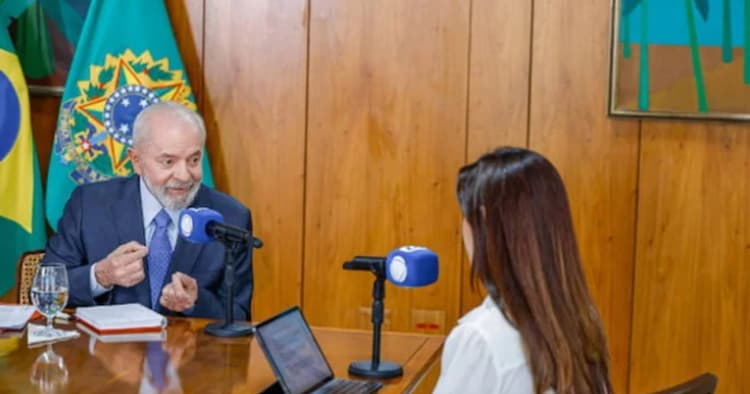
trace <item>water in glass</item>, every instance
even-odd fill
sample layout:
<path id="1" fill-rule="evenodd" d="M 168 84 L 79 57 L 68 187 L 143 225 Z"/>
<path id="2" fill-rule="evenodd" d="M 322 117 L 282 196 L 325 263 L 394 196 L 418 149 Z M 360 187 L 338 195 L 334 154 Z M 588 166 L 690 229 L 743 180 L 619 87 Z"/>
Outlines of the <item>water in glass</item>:
<path id="1" fill-rule="evenodd" d="M 44 336 L 55 336 L 58 332 L 52 328 L 52 323 L 55 314 L 63 309 L 67 303 L 68 297 L 68 282 L 67 271 L 65 265 L 60 263 L 46 263 L 38 266 L 31 288 L 31 299 L 37 310 L 47 318 L 47 325 Z"/>

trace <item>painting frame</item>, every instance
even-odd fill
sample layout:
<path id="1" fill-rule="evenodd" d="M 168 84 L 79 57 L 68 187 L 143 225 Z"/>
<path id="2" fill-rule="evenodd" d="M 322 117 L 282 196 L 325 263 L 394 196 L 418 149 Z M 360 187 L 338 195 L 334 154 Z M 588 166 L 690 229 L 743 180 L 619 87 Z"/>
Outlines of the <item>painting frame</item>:
<path id="1" fill-rule="evenodd" d="M 610 45 L 608 79 L 608 100 L 607 107 L 608 115 L 614 117 L 646 118 L 688 120 L 715 120 L 745 122 L 750 121 L 750 110 L 736 111 L 728 111 L 721 108 L 705 111 L 697 109 L 690 111 L 683 110 L 655 109 L 629 108 L 622 103 L 620 92 L 622 88 L 622 56 L 624 44 L 621 43 L 622 19 L 624 11 L 623 6 L 627 3 L 638 3 L 638 0 L 611 0 L 610 37 Z M 647 83 L 646 95 L 652 95 L 651 86 Z M 700 0 L 694 0 L 697 8 L 699 3 L 705 3 Z M 647 67 L 650 67 L 649 58 L 645 56 Z M 748 85 L 748 78 L 746 73 L 744 85 Z M 701 43 L 697 45 L 700 51 L 704 50 Z M 697 18 L 700 18 L 701 13 L 697 11 Z M 748 58 L 745 54 L 743 59 L 747 62 Z M 737 51 L 732 46 L 731 51 Z M 692 69 L 696 68 L 694 61 Z M 744 29 L 741 25 L 738 29 Z M 701 65 L 699 60 L 698 69 Z M 688 16 L 687 21 L 691 21 Z M 700 58 L 700 53 L 696 55 Z M 696 101 L 700 101 L 699 97 Z"/>
<path id="2" fill-rule="evenodd" d="M 64 90 L 64 86 L 60 85 L 54 85 L 56 86 L 48 85 L 35 85 L 29 84 L 28 87 L 29 94 L 33 96 L 47 96 L 62 97 Z"/>
<path id="3" fill-rule="evenodd" d="M 10 36 L 23 70 L 29 94 L 33 96 L 63 96 L 67 78 L 81 32 L 92 0 L 38 0 L 33 2 L 16 17 L 12 18 L 8 28 Z"/>

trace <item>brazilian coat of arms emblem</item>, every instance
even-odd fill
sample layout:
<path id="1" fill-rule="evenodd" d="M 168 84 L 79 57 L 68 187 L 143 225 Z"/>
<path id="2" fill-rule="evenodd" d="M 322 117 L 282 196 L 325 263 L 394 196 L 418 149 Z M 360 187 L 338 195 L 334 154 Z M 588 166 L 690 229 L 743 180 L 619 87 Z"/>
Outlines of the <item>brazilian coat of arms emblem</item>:
<path id="1" fill-rule="evenodd" d="M 140 111 L 154 103 L 165 100 L 175 101 L 195 110 L 190 88 L 181 70 L 170 70 L 167 58 L 154 60 L 148 50 L 137 56 L 126 49 L 121 55 L 106 55 L 103 64 L 90 66 L 89 80 L 82 80 L 77 83 L 79 95 L 62 102 L 55 140 L 54 149 L 63 164 L 71 168 L 70 177 L 78 184 L 89 183 L 116 177 L 132 175 L 133 171 L 127 152 L 132 145 L 132 135 L 133 123 Z"/>

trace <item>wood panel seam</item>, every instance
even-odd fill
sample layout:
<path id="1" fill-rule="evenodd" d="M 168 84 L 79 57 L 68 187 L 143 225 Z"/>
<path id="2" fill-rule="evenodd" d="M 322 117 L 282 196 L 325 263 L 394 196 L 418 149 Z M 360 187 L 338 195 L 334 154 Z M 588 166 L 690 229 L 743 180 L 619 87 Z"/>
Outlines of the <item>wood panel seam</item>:
<path id="1" fill-rule="evenodd" d="M 306 38 L 305 81 L 304 128 L 303 147 L 303 160 L 304 166 L 303 170 L 302 201 L 301 256 L 300 289 L 298 301 L 302 310 L 304 310 L 304 298 L 306 257 L 306 233 L 307 211 L 308 165 L 308 145 L 309 123 L 309 109 L 310 91 L 309 87 L 310 75 L 310 48 L 312 4 L 312 0 L 306 0 Z"/>
<path id="2" fill-rule="evenodd" d="M 207 91 L 205 74 L 206 70 L 205 63 L 205 57 L 206 27 L 206 0 L 202 0 L 201 23 L 201 41 L 200 66 L 201 70 L 200 77 L 201 96 L 198 101 L 199 101 L 200 110 L 205 114 L 206 108 L 206 104 L 205 103 L 207 94 L 206 91 Z"/>
<path id="3" fill-rule="evenodd" d="M 626 392 L 630 392 L 632 376 L 633 350 L 635 327 L 634 321 L 636 305 L 635 304 L 635 289 L 638 266 L 638 241 L 639 215 L 640 201 L 641 197 L 640 192 L 643 136 L 642 132 L 643 128 L 643 120 L 638 120 L 637 152 L 636 173 L 636 182 L 634 215 L 633 226 L 633 242 L 632 265 L 632 270 L 630 292 L 630 304 L 631 308 L 629 321 L 630 325 L 630 331 L 628 341 L 628 359 L 626 365 L 625 378 L 625 388 Z"/>
<path id="4" fill-rule="evenodd" d="M 528 65 L 527 101 L 526 114 L 526 148 L 530 148 L 531 131 L 531 127 L 532 90 L 533 68 L 534 37 L 535 15 L 535 0 L 531 0 L 530 5 L 529 44 Z"/>
<path id="5" fill-rule="evenodd" d="M 473 11 L 474 0 L 471 0 L 469 4 L 468 23 L 467 63 L 466 82 L 466 105 L 464 139 L 464 164 L 468 162 L 470 125 L 471 91 L 471 66 L 472 48 L 473 26 Z M 461 284 L 465 283 L 465 273 L 464 264 L 466 264 L 463 252 L 459 256 L 461 256 L 459 263 L 461 266 L 459 271 Z M 459 316 L 461 313 L 463 308 L 465 295 L 463 291 L 459 291 Z M 461 236 L 459 233 L 459 245 L 461 242 Z"/>

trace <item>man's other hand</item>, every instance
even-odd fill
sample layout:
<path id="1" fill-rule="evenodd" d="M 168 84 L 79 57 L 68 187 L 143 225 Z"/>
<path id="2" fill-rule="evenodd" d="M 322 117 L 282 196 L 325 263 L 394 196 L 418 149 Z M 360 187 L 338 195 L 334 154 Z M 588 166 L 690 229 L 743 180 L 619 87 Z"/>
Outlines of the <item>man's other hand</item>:
<path id="1" fill-rule="evenodd" d="M 143 266 L 143 258 L 148 254 L 148 249 L 134 240 L 118 247 L 105 258 L 96 263 L 94 272 L 96 280 L 102 287 L 110 287 L 113 285 L 118 285 L 124 287 L 131 287 L 141 282 L 145 277 Z"/>
<path id="2" fill-rule="evenodd" d="M 177 312 L 182 312 L 194 306 L 198 295 L 198 289 L 196 280 L 189 276 L 180 272 L 175 272 L 172 276 L 170 283 L 163 287 L 160 299 L 160 304 L 170 310 Z"/>

